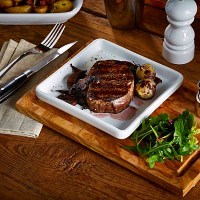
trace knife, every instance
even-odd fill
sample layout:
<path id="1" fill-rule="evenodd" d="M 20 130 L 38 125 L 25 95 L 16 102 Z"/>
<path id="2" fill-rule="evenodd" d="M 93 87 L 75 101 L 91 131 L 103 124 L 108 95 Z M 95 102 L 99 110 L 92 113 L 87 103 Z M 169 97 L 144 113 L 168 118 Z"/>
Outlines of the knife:
<path id="1" fill-rule="evenodd" d="M 18 89 L 28 80 L 37 72 L 47 65 L 48 64 L 66 51 L 74 45 L 77 41 L 76 41 L 63 46 L 45 58 L 37 64 L 34 66 L 28 69 L 18 76 L 5 83 L 0 89 L 0 103 L 4 102 L 8 97 L 9 97 Z"/>

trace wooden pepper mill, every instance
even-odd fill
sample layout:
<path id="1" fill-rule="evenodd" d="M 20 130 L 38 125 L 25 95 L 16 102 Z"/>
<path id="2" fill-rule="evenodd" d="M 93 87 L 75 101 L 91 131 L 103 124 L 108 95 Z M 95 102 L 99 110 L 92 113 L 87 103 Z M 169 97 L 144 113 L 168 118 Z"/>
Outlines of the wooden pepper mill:
<path id="1" fill-rule="evenodd" d="M 167 27 L 164 34 L 163 50 L 162 53 L 164 58 L 169 62 L 175 64 L 184 64 L 190 62 L 194 57 L 195 46 L 194 42 L 195 34 L 193 29 L 190 24 L 194 21 L 194 16 L 196 15 L 197 11 L 197 6 L 195 1 L 193 0 L 168 0 L 166 4 L 165 9 L 167 15 L 167 19 L 170 24 Z"/>

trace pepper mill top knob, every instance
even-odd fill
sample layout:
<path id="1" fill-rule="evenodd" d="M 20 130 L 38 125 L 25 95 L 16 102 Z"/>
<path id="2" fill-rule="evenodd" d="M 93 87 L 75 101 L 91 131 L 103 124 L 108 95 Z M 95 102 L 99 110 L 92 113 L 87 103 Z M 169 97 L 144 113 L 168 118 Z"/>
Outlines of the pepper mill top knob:
<path id="1" fill-rule="evenodd" d="M 165 7 L 165 10 L 168 17 L 169 22 L 172 23 L 175 21 L 180 22 L 184 22 L 189 20 L 189 24 L 192 23 L 197 12 L 197 5 L 194 0 L 168 0 Z"/>

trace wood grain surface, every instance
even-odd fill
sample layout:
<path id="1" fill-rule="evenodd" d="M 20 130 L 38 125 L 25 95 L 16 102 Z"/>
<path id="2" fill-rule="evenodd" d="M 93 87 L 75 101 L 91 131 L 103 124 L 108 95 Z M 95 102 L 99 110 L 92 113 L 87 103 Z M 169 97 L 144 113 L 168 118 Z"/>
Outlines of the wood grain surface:
<path id="1" fill-rule="evenodd" d="M 41 200 L 55 200 L 111 199 L 122 200 L 126 199 L 135 200 L 159 200 L 163 199 L 170 200 L 178 200 L 182 199 L 182 195 L 176 195 L 167 188 L 164 188 L 157 184 L 118 164 L 115 160 L 113 161 L 97 153 L 81 144 L 61 134 L 44 125 L 39 137 L 35 139 L 15 136 L 4 135 L 0 134 L 0 199 L 7 200 Z M 196 33 L 195 40 L 196 47 L 194 60 L 187 64 L 179 66 L 167 63 L 163 58 L 161 53 L 162 49 L 163 34 L 165 29 L 168 24 L 163 7 L 158 4 L 160 0 L 147 0 L 144 11 L 143 22 L 140 26 L 130 30 L 120 30 L 112 28 L 107 20 L 103 0 L 89 1 L 91 0 L 84 0 L 84 4 L 80 12 L 73 18 L 66 23 L 67 27 L 57 44 L 56 47 L 60 47 L 64 44 L 78 40 L 78 42 L 74 47 L 70 49 L 70 54 L 74 53 L 90 41 L 97 38 L 104 38 L 160 63 L 168 66 L 182 73 L 187 80 L 195 85 L 199 79 L 200 75 L 200 33 L 200 24 L 198 12 L 195 20 L 192 25 Z M 43 39 L 52 28 L 52 25 L 33 26 L 29 25 L 19 26 L 6 26 L 0 25 L 0 45 L 11 38 L 18 41 L 22 38 L 36 44 L 42 41 Z M 187 194 L 183 199 L 190 200 L 199 199 L 200 191 L 200 183 L 198 182 Z M 190 98 L 185 102 L 189 102 L 190 110 L 194 109 Z M 70 118 L 71 122 L 70 126 L 77 122 L 77 118 Z M 174 113 L 169 107 L 167 112 Z M 85 129 L 89 130 L 91 126 L 87 125 Z M 187 99 L 187 93 L 184 93 L 184 98 Z M 184 109 L 184 106 L 179 104 L 180 108 Z M 83 126 L 79 120 L 79 127 Z M 56 68 L 52 68 L 52 73 L 55 69 Z M 66 115 L 62 114 L 63 119 Z"/>

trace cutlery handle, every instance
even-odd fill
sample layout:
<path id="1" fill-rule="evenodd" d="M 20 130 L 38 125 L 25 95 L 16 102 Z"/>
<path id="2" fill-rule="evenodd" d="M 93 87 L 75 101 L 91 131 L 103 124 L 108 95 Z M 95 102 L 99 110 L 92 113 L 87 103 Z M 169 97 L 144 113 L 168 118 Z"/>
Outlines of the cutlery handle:
<path id="1" fill-rule="evenodd" d="M 35 73 L 31 71 L 26 70 L 28 71 L 26 71 L 18 76 L 12 79 L 3 85 L 0 89 L 0 103 L 4 102 L 7 98 L 8 98 L 24 84 L 29 78 L 31 76 Z"/>
<path id="2" fill-rule="evenodd" d="M 26 52 L 22 54 L 15 59 L 0 71 L 0 78 L 6 73 L 20 60 L 29 54 L 31 53 L 28 52 Z"/>

